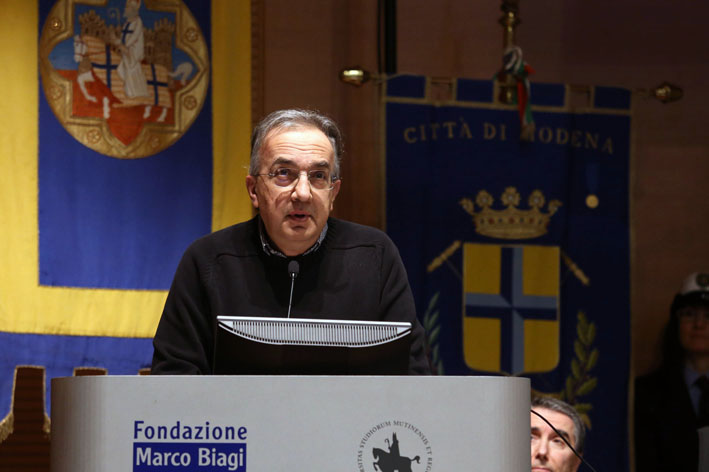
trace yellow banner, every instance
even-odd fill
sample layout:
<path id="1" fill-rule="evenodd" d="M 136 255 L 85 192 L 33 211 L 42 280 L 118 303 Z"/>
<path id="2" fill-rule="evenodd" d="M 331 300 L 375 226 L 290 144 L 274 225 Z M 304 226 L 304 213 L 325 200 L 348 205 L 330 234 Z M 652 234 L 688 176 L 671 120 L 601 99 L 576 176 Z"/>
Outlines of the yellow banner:
<path id="1" fill-rule="evenodd" d="M 37 64 L 38 10 L 37 0 L 5 0 L 2 4 L 4 25 L 0 32 L 0 54 L 7 73 L 0 75 L 0 89 L 5 92 L 0 104 L 0 157 L 2 164 L 0 175 L 0 329 L 4 332 L 127 337 L 153 337 L 166 296 L 166 291 L 90 289 L 39 286 L 38 261 L 38 161 L 38 103 L 39 83 Z M 248 159 L 251 121 L 250 78 L 250 1 L 244 0 L 231 2 L 212 0 L 212 45 L 213 159 L 213 206 L 212 229 L 218 229 L 250 217 L 251 209 L 244 187 Z"/>

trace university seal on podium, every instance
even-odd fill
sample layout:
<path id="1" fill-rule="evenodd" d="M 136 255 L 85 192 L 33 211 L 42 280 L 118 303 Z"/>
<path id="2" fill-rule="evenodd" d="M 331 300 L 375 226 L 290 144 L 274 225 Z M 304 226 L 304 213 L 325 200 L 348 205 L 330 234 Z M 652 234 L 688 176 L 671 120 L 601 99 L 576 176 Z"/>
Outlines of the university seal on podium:
<path id="1" fill-rule="evenodd" d="M 399 472 L 433 471 L 433 452 L 430 442 L 425 433 L 416 426 L 403 420 L 385 420 L 369 429 L 363 436 L 360 441 L 357 453 L 357 471 L 362 472 L 374 471 L 387 472 L 401 471 Z"/>
<path id="2" fill-rule="evenodd" d="M 207 45 L 199 25 L 182 0 L 56 0 L 43 26 L 39 43 L 40 71 L 44 95 L 55 115 L 69 133 L 82 144 L 100 153 L 117 158 L 130 159 L 150 156 L 174 144 L 189 128 L 201 110 L 209 87 L 209 59 Z"/>

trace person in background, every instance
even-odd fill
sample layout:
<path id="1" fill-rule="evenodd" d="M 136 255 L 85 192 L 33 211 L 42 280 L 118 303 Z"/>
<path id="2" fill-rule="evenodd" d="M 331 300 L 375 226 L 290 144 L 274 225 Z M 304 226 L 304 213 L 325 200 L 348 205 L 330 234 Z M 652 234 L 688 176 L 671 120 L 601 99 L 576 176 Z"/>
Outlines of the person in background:
<path id="1" fill-rule="evenodd" d="M 532 399 L 532 410 L 538 413 L 553 425 L 559 433 L 555 431 L 541 418 L 534 413 L 530 413 L 531 429 L 531 470 L 538 472 L 577 472 L 582 460 L 572 451 L 559 435 L 561 435 L 572 445 L 578 454 L 582 454 L 585 440 L 585 426 L 579 414 L 572 406 L 561 400 L 551 397 L 537 396 Z"/>
<path id="2" fill-rule="evenodd" d="M 648 375 L 637 378 L 635 384 L 635 455 L 637 472 L 669 471 L 678 472 L 698 472 L 699 442 L 698 429 L 709 425 L 709 272 L 689 274 L 676 296 L 670 308 L 670 318 L 665 330 L 661 368 Z"/>

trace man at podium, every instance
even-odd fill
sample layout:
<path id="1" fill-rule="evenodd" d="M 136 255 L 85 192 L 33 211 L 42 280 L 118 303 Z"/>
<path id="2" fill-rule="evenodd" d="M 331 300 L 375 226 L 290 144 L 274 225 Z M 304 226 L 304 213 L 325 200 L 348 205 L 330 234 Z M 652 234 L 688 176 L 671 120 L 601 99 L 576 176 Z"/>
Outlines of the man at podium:
<path id="1" fill-rule="evenodd" d="M 220 315 L 242 316 L 318 318 L 378 321 L 403 321 L 413 323 L 409 365 L 409 374 L 428 374 L 430 370 L 424 346 L 424 333 L 415 313 L 415 306 L 405 270 L 396 247 L 386 234 L 376 229 L 329 217 L 341 185 L 340 162 L 343 153 L 341 133 L 333 120 L 314 111 L 291 109 L 270 113 L 253 131 L 249 174 L 245 180 L 249 197 L 258 214 L 254 218 L 200 238 L 187 249 L 178 266 L 154 339 L 153 374 L 213 374 L 215 319 Z"/>

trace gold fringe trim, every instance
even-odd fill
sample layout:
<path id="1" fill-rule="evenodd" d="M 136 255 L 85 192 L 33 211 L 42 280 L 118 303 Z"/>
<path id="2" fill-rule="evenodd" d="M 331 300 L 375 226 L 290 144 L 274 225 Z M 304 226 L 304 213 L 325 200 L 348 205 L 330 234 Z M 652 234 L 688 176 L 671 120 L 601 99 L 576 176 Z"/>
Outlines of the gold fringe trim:
<path id="1" fill-rule="evenodd" d="M 0 422 L 0 443 L 4 442 L 13 432 L 14 428 L 14 417 L 11 410 L 6 417 Z"/>
<path id="2" fill-rule="evenodd" d="M 45 412 L 44 417 L 44 421 L 42 429 L 43 433 L 47 436 L 49 436 L 51 431 L 51 420 L 47 414 Z"/>
<path id="3" fill-rule="evenodd" d="M 0 443 L 6 440 L 14 430 L 14 416 L 13 414 L 16 391 L 17 374 L 20 367 L 28 367 L 41 369 L 43 371 L 42 380 L 42 407 L 44 418 L 42 430 L 44 434 L 48 436 L 50 434 L 51 426 L 50 419 L 46 413 L 45 406 L 46 378 L 46 370 L 44 366 L 34 365 L 16 365 L 13 376 L 13 385 L 11 399 L 10 410 L 8 414 L 0 423 Z"/>

